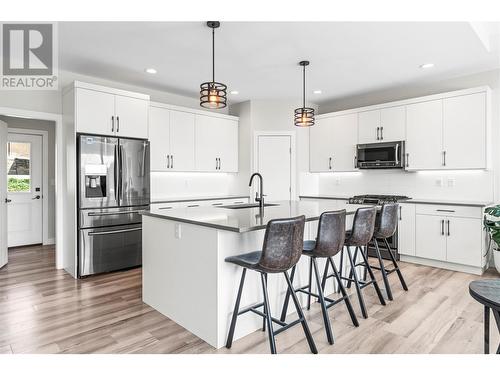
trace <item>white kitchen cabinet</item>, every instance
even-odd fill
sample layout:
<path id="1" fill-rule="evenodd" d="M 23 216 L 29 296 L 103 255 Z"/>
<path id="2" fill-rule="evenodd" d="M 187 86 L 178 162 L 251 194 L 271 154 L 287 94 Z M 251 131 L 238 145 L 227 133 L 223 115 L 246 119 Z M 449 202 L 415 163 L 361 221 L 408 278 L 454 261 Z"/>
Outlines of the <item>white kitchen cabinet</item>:
<path id="1" fill-rule="evenodd" d="M 309 129 L 310 142 L 309 147 L 310 153 L 310 157 L 309 161 L 310 165 L 310 172 L 333 172 L 332 165 L 332 145 L 330 141 L 333 139 L 333 117 L 326 118 L 322 118 L 317 120 L 314 126 Z"/>
<path id="2" fill-rule="evenodd" d="M 444 167 L 448 169 L 474 169 L 487 167 L 486 140 L 486 93 L 482 92 L 473 94 L 447 98 L 443 100 L 443 136 Z"/>
<path id="3" fill-rule="evenodd" d="M 195 159 L 196 169 L 200 171 L 227 172 L 238 172 L 238 121 L 216 117 L 200 115 L 196 115 L 195 124 L 195 144 L 196 148 L 195 155 Z"/>
<path id="4" fill-rule="evenodd" d="M 420 170 L 439 169 L 443 167 L 443 151 L 442 147 L 443 141 L 443 132 L 442 128 L 443 116 L 443 107 L 442 100 L 434 100 L 408 105 L 406 108 L 406 114 L 407 118 L 406 125 L 406 136 L 407 134 L 405 162 L 406 169 L 411 170 Z"/>
<path id="5" fill-rule="evenodd" d="M 75 122 L 77 132 L 91 134 L 105 135 L 114 136 L 116 131 L 115 124 L 115 96 L 109 93 L 79 88 L 75 88 L 75 92 L 76 99 L 75 106 Z"/>
<path id="6" fill-rule="evenodd" d="M 195 171 L 195 115 L 191 113 L 176 111 L 171 110 L 170 113 L 170 153 L 170 170 L 175 171 Z"/>
<path id="7" fill-rule="evenodd" d="M 150 160 L 151 170 L 156 171 L 168 171 L 170 164 L 169 155 L 170 157 L 170 112 L 168 109 L 151 106 L 149 110 L 149 126 L 150 148 Z"/>
<path id="8" fill-rule="evenodd" d="M 401 203 L 399 205 L 398 237 L 398 252 L 401 254 L 415 256 L 415 212 L 415 204 Z"/>
<path id="9" fill-rule="evenodd" d="M 446 242 L 444 218 L 442 216 L 426 215 L 416 214 L 416 235 L 415 254 L 417 257 L 435 260 L 446 261 Z"/>
<path id="10" fill-rule="evenodd" d="M 445 217 L 446 223 L 447 254 L 446 260 L 453 263 L 462 264 L 479 267 L 481 267 L 482 257 L 482 220 L 477 218 Z"/>
<path id="11" fill-rule="evenodd" d="M 98 88 L 94 89 L 79 87 L 76 83 L 75 92 L 75 122 L 77 132 L 100 135 L 117 136 L 148 139 L 148 111 L 149 101 L 148 96 L 137 94 L 137 97 L 116 94 L 112 88 L 107 93 L 106 88 L 98 86 L 84 84 L 84 86 L 90 86 Z"/>
<path id="12" fill-rule="evenodd" d="M 405 140 L 406 136 L 405 132 L 406 124 L 406 106 L 397 106 L 362 112 L 358 113 L 358 144 L 368 143 L 383 142 L 400 141 Z"/>
<path id="13" fill-rule="evenodd" d="M 358 119 L 356 114 L 344 115 L 320 119 L 316 125 L 310 129 L 310 172 L 339 172 L 352 171 L 356 169 L 355 160 L 355 149 L 357 141 L 357 123 Z"/>
<path id="14" fill-rule="evenodd" d="M 122 137 L 138 138 L 147 139 L 148 137 L 148 117 L 149 101 L 125 96 L 115 95 L 115 105 L 116 127 L 116 135 Z"/>

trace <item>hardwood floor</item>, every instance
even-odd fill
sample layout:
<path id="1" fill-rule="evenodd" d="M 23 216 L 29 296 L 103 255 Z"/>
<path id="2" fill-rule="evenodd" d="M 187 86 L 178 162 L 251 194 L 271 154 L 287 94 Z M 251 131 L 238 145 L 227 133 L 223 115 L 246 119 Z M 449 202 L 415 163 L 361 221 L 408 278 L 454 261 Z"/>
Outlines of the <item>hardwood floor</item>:
<path id="1" fill-rule="evenodd" d="M 0 353 L 268 353 L 269 349 L 266 333 L 259 331 L 233 343 L 232 350 L 222 349 L 217 351 L 169 319 L 142 303 L 140 269 L 101 275 L 76 281 L 63 271 L 54 269 L 54 248 L 40 246 L 14 249 L 9 252 L 9 264 L 0 270 Z M 410 290 L 405 293 L 399 285 L 395 275 L 390 275 L 393 286 L 394 300 L 384 307 L 380 305 L 371 287 L 364 289 L 370 318 L 361 319 L 356 298 L 351 298 L 361 323 L 359 328 L 352 327 L 345 306 L 339 305 L 329 310 L 336 342 L 329 346 L 324 332 L 320 308 L 316 303 L 306 315 L 320 353 L 481 353 L 483 349 L 482 307 L 468 295 L 468 283 L 478 276 L 410 264 L 400 263 Z M 277 337 L 278 353 L 310 353 L 299 324 Z M 499 339 L 496 328 L 492 323 L 491 347 L 495 346 Z M 492 272 L 483 277 L 499 277 Z"/>

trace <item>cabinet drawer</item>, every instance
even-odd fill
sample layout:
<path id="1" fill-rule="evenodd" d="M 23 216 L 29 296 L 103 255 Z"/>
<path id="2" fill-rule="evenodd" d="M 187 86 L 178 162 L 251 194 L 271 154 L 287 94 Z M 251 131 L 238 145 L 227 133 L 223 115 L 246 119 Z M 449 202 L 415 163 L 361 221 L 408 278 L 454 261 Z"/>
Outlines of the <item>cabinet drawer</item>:
<path id="1" fill-rule="evenodd" d="M 459 217 L 482 218 L 482 209 L 479 207 L 464 206 L 444 205 L 436 205 L 420 204 L 416 204 L 416 214 L 433 215 L 455 217 Z"/>

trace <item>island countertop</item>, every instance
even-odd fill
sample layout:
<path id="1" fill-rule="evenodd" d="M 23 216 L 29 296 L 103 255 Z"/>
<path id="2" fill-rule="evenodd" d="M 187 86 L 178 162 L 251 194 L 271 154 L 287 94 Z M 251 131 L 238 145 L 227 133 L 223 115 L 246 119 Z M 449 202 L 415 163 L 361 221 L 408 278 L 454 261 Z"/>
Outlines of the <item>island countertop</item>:
<path id="1" fill-rule="evenodd" d="M 307 221 L 311 221 L 318 220 L 322 212 L 329 211 L 333 211 L 342 209 L 346 209 L 346 215 L 352 215 L 359 207 L 366 207 L 370 205 L 341 204 L 338 202 L 326 200 L 319 201 L 287 201 L 265 202 L 276 206 L 266 206 L 262 212 L 258 207 L 252 208 L 246 208 L 230 209 L 223 206 L 213 207 L 194 207 L 169 209 L 153 208 L 148 211 L 143 211 L 143 215 L 218 229 L 242 233 L 257 230 L 264 229 L 269 221 L 274 219 L 296 217 L 296 216 L 305 215 Z"/>

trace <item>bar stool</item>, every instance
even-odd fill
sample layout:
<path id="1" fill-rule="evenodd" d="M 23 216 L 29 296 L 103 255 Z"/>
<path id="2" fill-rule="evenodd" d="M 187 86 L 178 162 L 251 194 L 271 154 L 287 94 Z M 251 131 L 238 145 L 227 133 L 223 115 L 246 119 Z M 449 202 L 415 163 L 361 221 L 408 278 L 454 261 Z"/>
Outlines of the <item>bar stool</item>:
<path id="1" fill-rule="evenodd" d="M 229 257 L 224 261 L 243 267 L 242 274 L 226 344 L 226 348 L 231 348 L 236 324 L 237 317 L 247 312 L 252 312 L 264 318 L 267 329 L 271 353 L 276 354 L 275 336 L 294 325 L 300 322 L 312 353 L 317 354 L 317 349 L 298 300 L 287 272 L 290 268 L 294 267 L 299 260 L 302 252 L 305 217 L 304 215 L 293 218 L 270 220 L 267 225 L 262 250 Z M 282 273 L 285 279 L 296 309 L 299 319 L 287 324 L 283 321 L 272 317 L 270 309 L 267 287 L 267 273 Z M 239 307 L 247 268 L 260 273 L 264 301 L 246 308 L 240 311 Z M 273 322 L 282 326 L 274 332 Z M 256 309 L 263 306 L 263 312 Z"/>
<path id="2" fill-rule="evenodd" d="M 352 230 L 346 232 L 346 239 L 344 244 L 351 267 L 349 277 L 342 276 L 342 267 L 341 270 L 340 279 L 348 281 L 347 287 L 350 288 L 352 281 L 355 285 L 357 294 L 362 314 L 365 319 L 368 318 L 367 311 L 362 291 L 362 289 L 369 285 L 373 285 L 380 301 L 381 305 L 387 305 L 384 299 L 366 255 L 362 248 L 367 247 L 373 236 L 377 211 L 376 207 L 365 207 L 357 209 L 353 221 Z M 357 266 L 363 266 L 370 276 L 370 280 L 360 280 L 356 272 Z M 326 266 L 323 278 L 323 284 L 326 283 L 326 279 L 335 275 L 327 275 L 328 271 Z M 363 260 L 359 263 L 355 263 L 354 259 L 357 258 L 358 250 Z M 354 258 L 351 251 L 351 247 L 356 247 Z M 343 258 L 344 248 L 341 252 L 341 261 Z M 342 283 L 340 281 L 339 288 Z"/>
<path id="3" fill-rule="evenodd" d="M 318 298 L 321 305 L 322 312 L 327 339 L 330 344 L 334 344 L 334 339 L 327 310 L 338 303 L 344 301 L 350 316 L 353 324 L 357 327 L 359 324 L 348 295 L 341 283 L 341 291 L 342 297 L 336 300 L 325 297 L 323 291 L 324 287 L 321 283 L 320 275 L 318 269 L 317 258 L 326 258 L 326 267 L 331 264 L 335 278 L 340 283 L 340 277 L 332 257 L 336 255 L 342 248 L 345 240 L 345 224 L 346 210 L 326 212 L 322 213 L 319 220 L 317 236 L 315 241 L 305 241 L 302 255 L 309 256 L 309 285 L 295 289 L 296 292 L 301 292 L 308 295 L 307 308 L 309 311 L 310 307 L 311 296 Z M 285 319 L 289 303 L 290 291 L 287 291 L 281 315 L 281 321 Z M 313 269 L 318 292 L 317 294 L 311 291 L 312 275 Z M 293 282 L 296 266 L 293 266 L 291 273 L 291 281 Z"/>
<path id="4" fill-rule="evenodd" d="M 389 274 L 396 272 L 399 278 L 401 284 L 404 290 L 408 292 L 408 288 L 394 256 L 390 248 L 387 238 L 393 236 L 396 231 L 398 223 L 398 209 L 399 205 L 396 203 L 383 204 L 379 213 L 377 213 L 375 228 L 372 240 L 375 246 L 375 250 L 379 263 L 379 267 L 375 266 L 371 267 L 381 271 L 382 276 L 388 299 L 392 301 L 393 297 L 392 292 L 388 278 Z M 393 264 L 393 269 L 386 269 L 382 258 L 380 252 L 378 240 L 383 240 Z"/>

